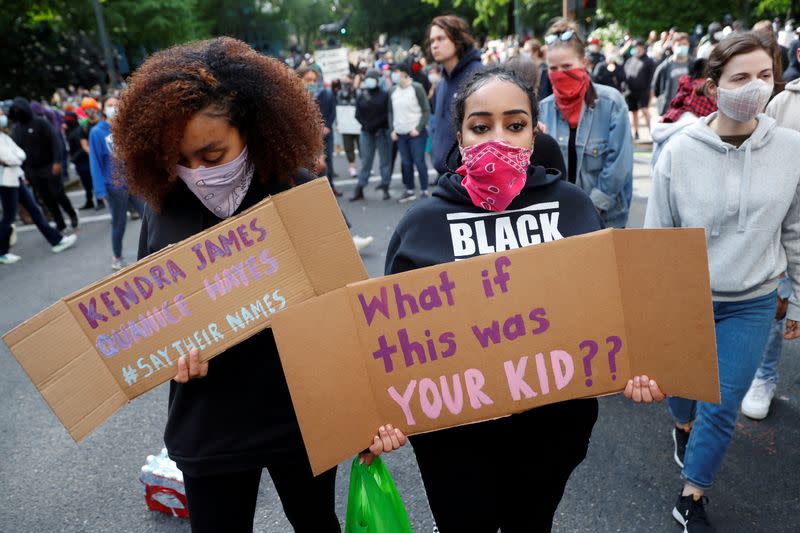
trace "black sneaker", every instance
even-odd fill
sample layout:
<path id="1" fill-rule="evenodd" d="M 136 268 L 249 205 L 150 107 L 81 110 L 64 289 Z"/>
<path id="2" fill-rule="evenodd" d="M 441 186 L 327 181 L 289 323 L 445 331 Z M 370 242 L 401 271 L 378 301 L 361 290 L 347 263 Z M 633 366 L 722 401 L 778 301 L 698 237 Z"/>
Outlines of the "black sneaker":
<path id="1" fill-rule="evenodd" d="M 690 433 L 676 427 L 673 428 L 672 434 L 674 446 L 674 460 L 682 469 L 684 466 L 684 460 L 686 449 L 690 435 Z"/>
<path id="2" fill-rule="evenodd" d="M 383 188 L 383 200 L 387 200 L 391 199 L 391 196 L 389 192 L 389 187 L 387 186 Z"/>
<path id="3" fill-rule="evenodd" d="M 348 200 L 352 202 L 355 201 L 362 200 L 364 199 L 363 188 L 361 187 L 356 187 L 353 196 Z"/>
<path id="4" fill-rule="evenodd" d="M 707 517 L 704 506 L 708 502 L 708 498 L 704 496 L 695 501 L 692 495 L 680 496 L 672 512 L 673 517 L 684 527 L 684 533 L 716 533 L 716 529 L 711 525 Z"/>

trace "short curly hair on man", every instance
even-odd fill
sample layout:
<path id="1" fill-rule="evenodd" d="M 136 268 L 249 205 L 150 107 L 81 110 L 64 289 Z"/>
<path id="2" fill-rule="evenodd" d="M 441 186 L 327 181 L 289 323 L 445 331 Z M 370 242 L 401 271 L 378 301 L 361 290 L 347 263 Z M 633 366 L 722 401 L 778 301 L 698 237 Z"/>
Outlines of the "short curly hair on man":
<path id="1" fill-rule="evenodd" d="M 208 107 L 218 108 L 229 117 L 229 122 L 244 135 L 259 180 L 289 182 L 300 168 L 312 168 L 322 149 L 322 120 L 319 109 L 303 83 L 287 65 L 258 53 L 245 43 L 227 36 L 173 47 L 151 55 L 129 80 L 129 87 L 121 95 L 117 116 L 112 125 L 114 152 L 130 189 L 158 210 L 164 198 L 174 187 L 177 181 L 176 164 L 180 157 L 179 146 L 186 124 L 195 113 Z"/>

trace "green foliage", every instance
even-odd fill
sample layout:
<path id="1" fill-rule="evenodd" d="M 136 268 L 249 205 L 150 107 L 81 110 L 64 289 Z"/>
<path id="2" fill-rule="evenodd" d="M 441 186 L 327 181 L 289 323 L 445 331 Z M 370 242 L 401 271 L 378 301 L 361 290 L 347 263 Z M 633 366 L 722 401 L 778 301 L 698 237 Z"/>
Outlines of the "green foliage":
<path id="1" fill-rule="evenodd" d="M 629 29 L 632 34 L 644 37 L 652 30 L 660 31 L 676 26 L 684 31 L 691 31 L 698 23 L 704 26 L 715 20 L 721 20 L 724 15 L 730 13 L 736 16 L 741 16 L 746 14 L 748 2 L 741 0 L 705 0 L 701 2 L 694 0 L 672 0 L 667 3 L 648 0 L 600 0 L 599 5 L 610 17 Z"/>

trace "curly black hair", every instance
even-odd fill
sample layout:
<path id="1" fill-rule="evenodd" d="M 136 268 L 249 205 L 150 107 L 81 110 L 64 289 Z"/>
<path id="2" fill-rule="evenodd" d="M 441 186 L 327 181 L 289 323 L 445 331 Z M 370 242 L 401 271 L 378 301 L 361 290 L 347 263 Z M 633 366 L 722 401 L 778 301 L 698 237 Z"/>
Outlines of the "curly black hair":
<path id="1" fill-rule="evenodd" d="M 275 180 L 287 182 L 302 168 L 313 168 L 318 154 L 322 152 L 322 120 L 318 106 L 294 72 L 283 63 L 259 54 L 244 42 L 226 36 L 173 47 L 150 56 L 130 79 L 128 89 L 122 93 L 117 116 L 112 125 L 115 155 L 132 191 L 144 197 L 155 209 L 159 209 L 165 196 L 173 189 L 177 180 L 176 165 L 179 158 L 179 146 L 186 124 L 195 113 L 210 106 L 218 108 L 228 116 L 229 122 L 245 136 L 258 179 L 264 182 Z"/>

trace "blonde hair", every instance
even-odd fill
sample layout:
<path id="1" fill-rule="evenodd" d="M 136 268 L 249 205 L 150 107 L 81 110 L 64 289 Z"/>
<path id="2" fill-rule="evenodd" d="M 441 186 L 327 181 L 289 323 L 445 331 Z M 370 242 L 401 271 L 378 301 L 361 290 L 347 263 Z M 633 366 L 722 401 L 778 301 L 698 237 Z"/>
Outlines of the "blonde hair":
<path id="1" fill-rule="evenodd" d="M 548 45 L 550 49 L 563 46 L 569 46 L 581 57 L 585 57 L 585 44 L 579 33 L 578 28 L 574 21 L 563 17 L 555 20 L 547 30 L 546 35 L 554 35 L 559 36 L 568 31 L 572 31 L 573 35 L 569 40 L 563 41 L 558 37 L 552 44 Z"/>

